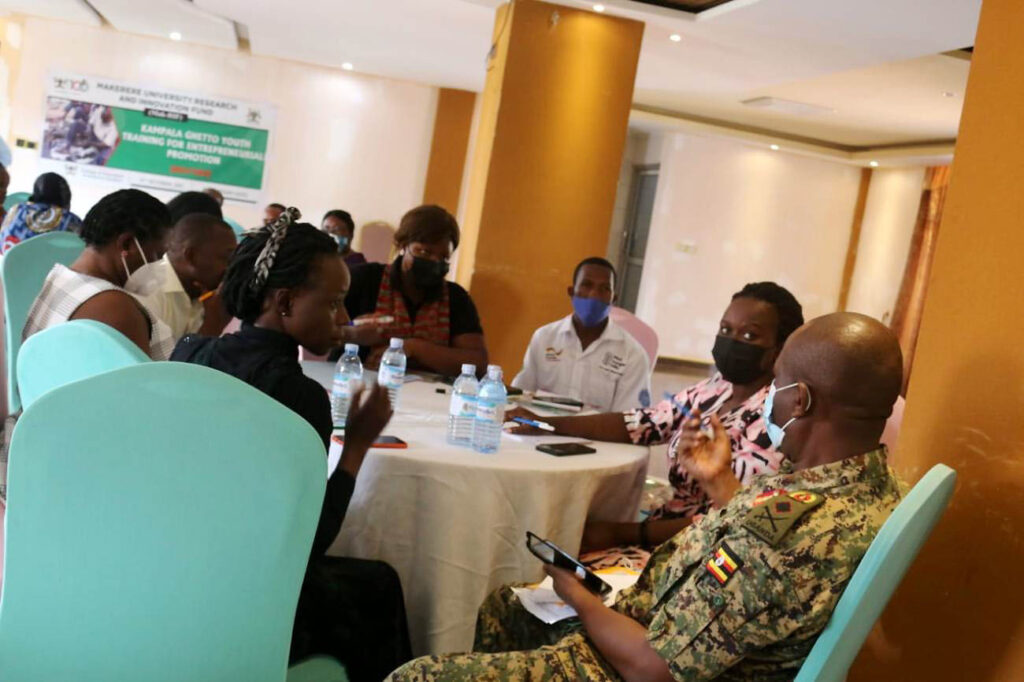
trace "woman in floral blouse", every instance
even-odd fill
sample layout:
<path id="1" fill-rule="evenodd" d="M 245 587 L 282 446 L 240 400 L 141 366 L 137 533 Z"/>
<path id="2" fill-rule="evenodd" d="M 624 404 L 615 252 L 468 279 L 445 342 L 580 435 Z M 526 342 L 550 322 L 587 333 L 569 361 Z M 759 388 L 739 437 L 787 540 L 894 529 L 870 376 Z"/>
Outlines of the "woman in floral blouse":
<path id="1" fill-rule="evenodd" d="M 778 471 L 784 456 L 772 449 L 763 424 L 762 407 L 773 373 L 774 362 L 789 335 L 803 324 L 802 308 L 790 291 L 772 282 L 749 283 L 733 297 L 722 318 L 712 353 L 719 372 L 655 406 L 627 412 L 573 417 L 545 418 L 560 434 L 597 440 L 653 445 L 667 443 L 673 498 L 642 523 L 587 522 L 582 541 L 583 560 L 591 566 L 625 565 L 639 569 L 646 563 L 649 550 L 689 526 L 694 516 L 706 513 L 712 504 L 707 495 L 674 460 L 674 446 L 684 420 L 697 410 L 703 415 L 717 414 L 731 440 L 733 457 L 732 468 L 738 480 L 745 486 L 753 476 Z M 535 418 L 519 407 L 508 415 Z M 514 430 L 529 433 L 531 428 L 523 426 Z"/>

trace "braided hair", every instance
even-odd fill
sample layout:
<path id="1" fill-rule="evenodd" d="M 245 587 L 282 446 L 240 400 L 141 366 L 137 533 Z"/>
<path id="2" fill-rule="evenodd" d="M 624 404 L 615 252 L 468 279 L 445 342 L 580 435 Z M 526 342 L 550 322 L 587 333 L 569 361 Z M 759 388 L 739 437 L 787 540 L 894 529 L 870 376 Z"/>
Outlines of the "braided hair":
<path id="1" fill-rule="evenodd" d="M 267 227 L 247 232 L 233 254 L 221 286 L 221 296 L 229 313 L 244 322 L 252 323 L 261 315 L 267 291 L 276 289 L 300 287 L 307 282 L 317 259 L 322 256 L 339 256 L 337 243 L 330 235 L 307 223 L 291 222 L 301 216 L 297 210 L 292 208 Z"/>
<path id="2" fill-rule="evenodd" d="M 87 246 L 102 247 L 112 242 L 121 234 L 126 232 L 130 233 L 141 242 L 162 239 L 164 233 L 171 224 L 171 216 L 164 204 L 148 193 L 135 189 L 124 189 L 108 194 L 93 206 L 86 215 L 79 234 Z"/>
<path id="3" fill-rule="evenodd" d="M 773 282 L 761 282 L 749 283 L 731 297 L 732 299 L 741 298 L 748 298 L 761 301 L 771 305 L 775 308 L 778 318 L 777 347 L 781 349 L 788 337 L 797 329 L 804 324 L 804 318 L 802 312 L 802 307 L 793 294 L 783 287 Z"/>

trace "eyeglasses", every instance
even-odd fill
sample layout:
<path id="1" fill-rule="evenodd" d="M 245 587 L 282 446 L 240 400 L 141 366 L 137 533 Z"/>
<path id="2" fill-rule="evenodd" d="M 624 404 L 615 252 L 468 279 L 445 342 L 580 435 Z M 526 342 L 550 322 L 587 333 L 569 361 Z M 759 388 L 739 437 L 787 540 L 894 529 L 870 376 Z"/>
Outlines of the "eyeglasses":
<path id="1" fill-rule="evenodd" d="M 441 255 L 434 253 L 425 248 L 418 246 L 412 245 L 407 248 L 409 253 L 416 258 L 421 258 L 437 262 L 449 264 L 450 260 L 450 254 Z"/>

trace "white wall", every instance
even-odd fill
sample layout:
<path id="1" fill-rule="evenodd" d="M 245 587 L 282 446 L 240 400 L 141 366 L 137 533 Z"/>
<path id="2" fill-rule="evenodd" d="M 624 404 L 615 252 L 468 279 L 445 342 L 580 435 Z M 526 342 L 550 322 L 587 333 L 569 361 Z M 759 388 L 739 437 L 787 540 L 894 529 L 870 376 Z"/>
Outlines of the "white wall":
<path id="1" fill-rule="evenodd" d="M 899 291 L 921 200 L 925 170 L 922 166 L 910 168 L 875 169 L 869 188 L 856 262 L 847 305 L 847 310 L 863 313 L 889 323 Z"/>
<path id="2" fill-rule="evenodd" d="M 22 57 L 11 108 L 11 141 L 18 137 L 39 141 L 42 133 L 44 92 L 48 72 L 57 69 L 214 95 L 271 103 L 277 107 L 276 126 L 271 136 L 265 199 L 298 206 L 314 224 L 330 207 L 350 210 L 358 224 L 378 219 L 396 223 L 406 210 L 421 203 L 436 106 L 437 89 L 429 86 L 353 74 L 337 70 L 122 33 L 106 28 L 98 29 L 28 17 L 24 24 Z M 38 151 L 17 150 L 12 170 L 11 192 L 29 189 L 37 173 Z M 98 198 L 117 188 L 72 180 L 73 210 L 82 215 Z M 245 225 L 259 225 L 262 207 L 228 203 L 224 212 Z"/>
<path id="3" fill-rule="evenodd" d="M 733 293 L 750 281 L 772 280 L 790 289 L 802 304 L 807 319 L 835 310 L 859 185 L 860 168 L 779 152 L 728 139 L 678 133 L 666 135 L 661 153 L 661 170 L 637 313 L 660 333 L 660 355 L 708 361 L 718 323 Z"/>

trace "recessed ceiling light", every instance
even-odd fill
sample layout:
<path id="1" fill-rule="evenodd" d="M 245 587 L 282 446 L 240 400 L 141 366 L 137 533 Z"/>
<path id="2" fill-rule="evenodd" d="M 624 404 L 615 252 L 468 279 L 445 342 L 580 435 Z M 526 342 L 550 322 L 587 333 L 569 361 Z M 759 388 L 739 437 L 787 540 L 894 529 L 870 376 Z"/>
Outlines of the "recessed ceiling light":
<path id="1" fill-rule="evenodd" d="M 349 62 L 344 62 L 341 66 L 343 70 L 350 71 L 352 71 L 354 68 L 353 64 Z"/>
<path id="2" fill-rule="evenodd" d="M 775 144 L 771 144 L 770 147 L 770 149 L 774 151 L 778 151 L 780 149 L 779 145 Z"/>
<path id="3" fill-rule="evenodd" d="M 169 38 L 174 41 L 179 41 L 182 39 L 182 35 L 180 32 L 174 31 L 169 34 Z"/>
<path id="4" fill-rule="evenodd" d="M 595 12 L 601 13 L 605 11 L 605 9 L 604 5 L 600 4 L 596 4 L 592 6 Z"/>
<path id="5" fill-rule="evenodd" d="M 669 37 L 670 40 L 674 42 L 680 42 L 682 38 L 679 34 L 671 34 Z"/>
<path id="6" fill-rule="evenodd" d="M 873 160 L 869 162 L 869 166 L 873 168 L 880 166 L 878 162 Z"/>

